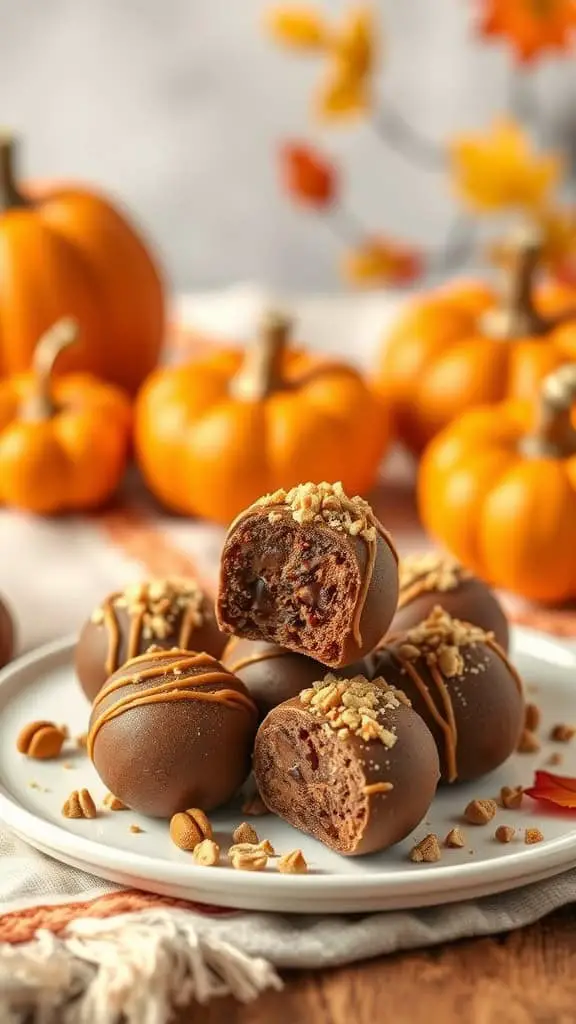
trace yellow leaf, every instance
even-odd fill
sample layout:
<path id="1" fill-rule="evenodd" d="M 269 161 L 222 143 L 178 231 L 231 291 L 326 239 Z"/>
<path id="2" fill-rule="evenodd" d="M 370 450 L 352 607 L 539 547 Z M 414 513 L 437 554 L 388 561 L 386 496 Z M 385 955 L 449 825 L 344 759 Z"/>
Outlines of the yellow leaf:
<path id="1" fill-rule="evenodd" d="M 320 119 L 327 121 L 331 121 L 365 114 L 370 106 L 370 98 L 369 83 L 364 77 L 360 76 L 346 64 L 334 59 L 328 66 L 327 71 L 318 91 L 317 100 L 317 112 Z"/>
<path id="2" fill-rule="evenodd" d="M 328 42 L 328 32 L 327 27 L 320 13 L 306 5 L 292 7 L 282 6 L 274 9 L 267 14 L 267 26 L 270 33 L 276 42 L 298 49 L 317 50 L 326 46 Z"/>
<path id="3" fill-rule="evenodd" d="M 365 238 L 358 247 L 349 251 L 344 255 L 342 267 L 343 274 L 352 284 L 373 286 L 385 284 L 402 285 L 412 282 L 421 275 L 423 268 L 423 261 L 421 253 L 410 245 L 382 237 Z"/>
<path id="4" fill-rule="evenodd" d="M 528 138 L 513 120 L 503 119 L 495 122 L 490 130 L 484 135 L 463 135 L 455 139 L 450 146 L 451 169 L 456 190 L 467 205 L 478 212 L 515 208 L 535 210 L 541 207 L 550 191 L 557 184 L 561 169 L 561 161 L 554 155 L 539 155 L 534 152 Z"/>
<path id="5" fill-rule="evenodd" d="M 351 75 L 355 73 L 359 77 L 366 77 L 372 73 L 375 67 L 378 54 L 378 43 L 376 26 L 372 9 L 367 6 L 360 6 L 349 10 L 346 14 L 341 28 L 334 39 L 333 48 L 335 54 L 343 64 L 348 66 Z"/>

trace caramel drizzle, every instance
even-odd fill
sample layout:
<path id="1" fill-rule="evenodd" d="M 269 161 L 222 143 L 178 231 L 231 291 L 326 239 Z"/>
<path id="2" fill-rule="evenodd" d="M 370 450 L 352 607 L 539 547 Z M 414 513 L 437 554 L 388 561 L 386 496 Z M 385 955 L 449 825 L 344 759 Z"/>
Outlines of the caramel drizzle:
<path id="1" fill-rule="evenodd" d="M 256 664 L 271 659 L 285 656 L 288 652 L 282 649 L 276 651 L 270 650 L 251 654 L 239 659 L 231 665 L 227 666 L 230 672 L 236 674 L 238 671 L 251 664 Z M 232 637 L 227 646 L 225 653 L 232 650 L 238 645 L 240 638 L 236 637 Z"/>
<path id="2" fill-rule="evenodd" d="M 427 579 L 430 572 L 424 571 L 410 583 L 400 587 L 398 605 L 398 610 L 400 610 L 425 593 L 431 593 L 430 589 L 427 585 Z M 445 590 L 453 590 L 457 588 L 461 580 L 460 576 L 454 579 L 454 583 Z"/>
<path id="3" fill-rule="evenodd" d="M 115 604 L 116 599 L 122 596 L 121 591 L 113 594 L 104 601 L 101 607 L 108 636 L 108 647 L 105 662 L 105 669 L 107 676 L 113 674 L 120 666 L 120 652 L 121 634 L 120 625 Z M 127 643 L 126 661 L 132 660 L 141 648 L 145 609 L 141 608 L 137 613 L 128 612 L 130 619 L 130 628 Z M 179 628 L 178 635 L 175 639 L 174 646 L 181 648 L 187 648 L 195 626 L 192 609 L 186 609 L 182 615 Z"/>
<path id="4" fill-rule="evenodd" d="M 206 653 L 181 657 L 168 667 L 172 678 L 165 679 L 157 685 L 145 687 L 141 690 L 116 700 L 95 718 L 87 737 L 87 753 L 92 759 L 95 740 L 103 725 L 126 712 L 150 704 L 177 701 L 199 701 L 223 704 L 235 710 L 243 709 L 255 715 L 257 711 L 254 702 L 245 694 L 232 689 L 223 689 L 213 693 L 202 692 L 196 688 L 230 682 L 231 675 L 229 671 L 219 669 L 218 663 Z M 163 668 L 155 665 L 137 672 L 138 663 L 149 661 L 152 656 L 155 662 L 174 658 L 174 651 L 157 651 L 152 655 L 148 653 L 135 658 L 129 664 L 130 671 L 111 682 L 100 691 L 94 704 L 94 710 L 107 697 L 127 685 L 158 679 Z M 187 672 L 196 667 L 207 667 L 211 670 L 195 675 L 186 676 Z"/>
<path id="5" fill-rule="evenodd" d="M 442 701 L 444 716 L 438 708 L 424 679 L 410 660 L 401 656 L 397 650 L 390 651 L 412 680 L 430 712 L 432 717 L 443 732 L 448 781 L 453 783 L 457 778 L 457 743 L 458 739 L 453 700 L 443 675 L 436 664 L 427 665 L 431 678 Z M 487 636 L 484 642 L 488 648 L 500 656 L 513 677 L 520 694 L 523 694 L 523 686 L 519 674 L 500 645 L 492 638 Z"/>

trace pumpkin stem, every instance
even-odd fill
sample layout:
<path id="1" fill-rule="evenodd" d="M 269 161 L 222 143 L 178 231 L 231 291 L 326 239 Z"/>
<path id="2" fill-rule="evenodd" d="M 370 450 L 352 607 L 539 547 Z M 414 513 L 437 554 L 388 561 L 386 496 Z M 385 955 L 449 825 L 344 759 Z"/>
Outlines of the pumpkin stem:
<path id="1" fill-rule="evenodd" d="M 564 365 L 548 376 L 542 381 L 536 424 L 534 433 L 525 437 L 522 444 L 522 452 L 529 457 L 541 458 L 546 457 L 566 457 L 576 454 L 576 429 L 573 424 L 572 410 L 576 401 L 576 363 Z"/>
<path id="2" fill-rule="evenodd" d="M 536 230 L 524 227 L 513 243 L 514 257 L 512 266 L 506 269 L 501 292 L 501 303 L 499 308 L 487 312 L 481 319 L 482 330 L 491 337 L 507 340 L 525 336 L 533 336 L 543 334 L 550 329 L 550 324 L 538 314 L 533 301 L 534 283 L 542 255 L 542 238 Z"/>
<path id="3" fill-rule="evenodd" d="M 52 373 L 58 356 L 66 349 L 76 343 L 78 335 L 78 323 L 73 317 L 66 317 L 59 320 L 42 335 L 35 348 L 32 363 L 32 371 L 35 382 L 35 387 L 32 393 L 26 400 L 21 410 L 21 418 L 31 421 L 36 421 L 48 419 L 55 414 L 58 410 L 51 393 Z"/>
<path id="4" fill-rule="evenodd" d="M 17 142 L 10 134 L 0 135 L 0 214 L 14 208 L 28 206 L 29 202 L 20 191 L 16 182 L 16 168 Z"/>
<path id="5" fill-rule="evenodd" d="M 276 311 L 269 311 L 264 317 L 254 343 L 247 349 L 242 367 L 231 383 L 231 394 L 237 398 L 250 401 L 261 400 L 273 392 L 282 389 L 285 385 L 282 372 L 284 356 L 292 325 L 289 317 Z"/>

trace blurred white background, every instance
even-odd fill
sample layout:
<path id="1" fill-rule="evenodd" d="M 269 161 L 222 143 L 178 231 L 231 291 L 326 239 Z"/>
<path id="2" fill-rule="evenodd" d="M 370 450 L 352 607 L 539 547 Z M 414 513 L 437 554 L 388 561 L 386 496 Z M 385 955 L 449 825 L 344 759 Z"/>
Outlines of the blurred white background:
<path id="1" fill-rule="evenodd" d="M 447 184 L 440 173 L 419 170 L 382 146 L 367 124 L 319 132 L 309 123 L 309 101 L 319 62 L 284 53 L 268 40 L 261 26 L 269 0 L 0 0 L 0 93 L 3 98 L 3 121 L 25 136 L 24 170 L 31 176 L 86 179 L 122 196 L 158 245 L 174 288 L 207 288 L 238 280 L 258 280 L 267 285 L 307 290 L 337 288 L 336 241 L 320 218 L 294 208 L 281 192 L 277 170 L 277 145 L 283 137 L 312 138 L 340 156 L 356 211 L 370 227 L 420 243 L 440 242 L 454 212 Z M 386 37 L 386 55 L 380 86 L 410 122 L 431 138 L 440 139 L 455 131 L 483 126 L 510 104 L 512 62 L 502 46 L 476 42 L 472 33 L 473 0 L 381 0 L 377 5 Z M 576 140 L 576 69 L 573 57 L 542 64 L 530 77 L 538 108 L 539 133 L 546 142 Z M 321 0 L 317 5 L 336 17 L 347 7 L 346 0 Z"/>

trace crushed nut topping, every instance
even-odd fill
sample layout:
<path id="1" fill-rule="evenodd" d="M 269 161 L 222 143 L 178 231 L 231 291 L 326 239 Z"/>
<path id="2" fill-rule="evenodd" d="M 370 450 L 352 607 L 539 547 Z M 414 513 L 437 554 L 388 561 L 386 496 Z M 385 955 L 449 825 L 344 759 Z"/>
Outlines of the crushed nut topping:
<path id="1" fill-rule="evenodd" d="M 103 806 L 108 809 L 115 812 L 126 810 L 129 808 L 117 797 L 113 794 L 109 792 L 105 796 L 103 800 Z"/>
<path id="2" fill-rule="evenodd" d="M 243 822 L 234 830 L 232 838 L 235 844 L 247 843 L 254 844 L 259 844 L 259 838 L 255 829 L 248 822 Z"/>
<path id="3" fill-rule="evenodd" d="M 402 559 L 399 566 L 399 582 L 401 591 L 414 588 L 418 593 L 435 591 L 446 592 L 455 589 L 459 584 L 461 580 L 471 578 L 472 574 L 450 556 L 439 552 L 432 551 L 424 553 L 409 555 Z"/>
<path id="4" fill-rule="evenodd" d="M 397 709 L 402 704 L 397 691 L 387 685 L 383 679 L 369 681 L 363 676 L 359 675 L 351 679 L 341 679 L 329 672 L 324 678 L 300 693 L 300 700 L 315 717 L 323 718 L 327 727 L 335 731 L 339 739 L 347 741 L 352 734 L 366 741 L 377 740 L 390 750 L 397 742 L 397 735 L 379 720 L 379 716 L 385 716 L 386 712 Z"/>
<path id="5" fill-rule="evenodd" d="M 495 839 L 499 842 L 505 844 L 511 842 L 514 837 L 516 832 L 515 828 L 505 825 L 500 825 L 495 832 Z"/>
<path id="6" fill-rule="evenodd" d="M 411 662 L 422 656 L 427 665 L 432 667 L 437 665 L 445 677 L 451 678 L 462 674 L 465 666 L 461 649 L 492 639 L 493 635 L 477 627 L 453 618 L 438 604 L 423 622 L 402 634 L 402 640 L 397 649 L 400 657 Z"/>
<path id="7" fill-rule="evenodd" d="M 449 831 L 444 841 L 445 846 L 452 848 L 463 848 L 467 842 L 464 834 L 460 828 L 456 827 Z"/>
<path id="8" fill-rule="evenodd" d="M 228 851 L 229 858 L 233 853 L 250 851 L 256 849 L 264 853 L 269 857 L 273 857 L 276 856 L 274 848 L 268 839 L 265 839 L 256 843 L 246 842 L 235 843 L 231 845 Z"/>
<path id="9" fill-rule="evenodd" d="M 441 851 L 438 836 L 434 834 L 429 834 L 426 836 L 410 850 L 410 859 L 415 862 L 427 862 L 432 863 L 441 860 Z"/>
<path id="10" fill-rule="evenodd" d="M 218 864 L 220 859 L 220 848 L 216 842 L 211 839 L 204 839 L 193 849 L 193 858 L 194 862 L 202 866 L 214 866 Z"/>
<path id="11" fill-rule="evenodd" d="M 233 867 L 238 870 L 261 871 L 265 869 L 268 858 L 265 852 L 257 847 L 254 846 L 249 849 L 236 848 L 228 853 Z"/>
<path id="12" fill-rule="evenodd" d="M 281 489 L 264 496 L 257 501 L 255 505 L 268 506 L 284 505 L 291 511 L 293 519 L 300 524 L 311 522 L 322 522 L 338 532 L 344 532 L 351 536 L 359 536 L 369 542 L 375 541 L 380 527 L 376 527 L 374 514 L 369 504 L 359 496 L 347 497 L 341 482 L 332 484 L 325 482 L 317 484 L 309 482 L 297 485 L 288 491 Z M 277 521 L 278 513 L 273 508 L 268 516 L 271 522 Z"/>
<path id="13" fill-rule="evenodd" d="M 125 608 L 130 616 L 142 615 L 142 638 L 151 642 L 158 640 L 163 641 L 175 634 L 178 621 L 184 612 L 195 627 L 201 627 L 204 621 L 204 614 L 203 610 L 204 594 L 194 579 L 171 577 L 164 579 L 157 579 L 131 584 L 111 598 L 112 605 L 118 608 Z M 96 624 L 102 624 L 105 617 L 104 606 L 99 606 L 92 614 L 91 621 Z"/>
<path id="14" fill-rule="evenodd" d="M 517 809 L 521 806 L 523 798 L 523 788 L 520 786 L 509 787 L 508 785 L 501 788 L 500 795 L 500 802 L 502 806 L 507 809 Z"/>
<path id="15" fill-rule="evenodd" d="M 541 720 L 541 712 L 538 706 L 533 703 L 527 703 L 525 710 L 525 718 L 524 725 L 525 729 L 531 732 L 536 732 L 540 726 Z"/>
<path id="16" fill-rule="evenodd" d="M 570 742 L 576 733 L 576 729 L 574 727 L 561 723 L 554 726 L 551 730 L 550 735 L 550 739 L 557 742 L 566 743 Z"/>
<path id="17" fill-rule="evenodd" d="M 205 839 L 211 839 L 213 835 L 211 823 L 203 811 L 197 808 L 191 808 L 185 811 L 174 814 L 171 819 L 169 829 L 171 839 L 180 849 L 188 851 L 193 850 Z"/>
<path id="18" fill-rule="evenodd" d="M 524 729 L 520 737 L 516 750 L 520 753 L 532 754 L 538 752 L 541 748 L 540 742 L 535 734 L 528 729 Z"/>
<path id="19" fill-rule="evenodd" d="M 532 845 L 540 842 L 544 840 L 544 836 L 542 832 L 537 828 L 529 828 L 525 830 L 524 837 L 524 842 L 528 845 Z"/>
<path id="20" fill-rule="evenodd" d="M 90 793 L 86 788 L 72 791 L 62 807 L 62 814 L 65 818 L 72 819 L 92 819 L 97 817 L 97 810 L 93 799 Z"/>
<path id="21" fill-rule="evenodd" d="M 470 823 L 476 825 L 485 825 L 494 818 L 497 810 L 497 805 L 495 801 L 491 799 L 472 800 L 466 807 L 464 811 L 464 818 Z"/>
<path id="22" fill-rule="evenodd" d="M 295 874 L 303 874 L 308 872 L 308 865 L 301 850 L 296 849 L 281 856 L 278 861 L 277 868 L 280 873 Z"/>

